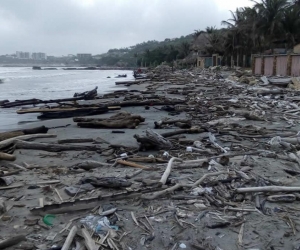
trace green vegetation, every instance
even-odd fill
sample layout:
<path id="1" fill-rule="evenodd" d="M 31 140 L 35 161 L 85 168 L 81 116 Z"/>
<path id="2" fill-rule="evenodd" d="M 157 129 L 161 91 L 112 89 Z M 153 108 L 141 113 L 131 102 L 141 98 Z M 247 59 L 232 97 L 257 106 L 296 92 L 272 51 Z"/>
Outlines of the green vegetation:
<path id="1" fill-rule="evenodd" d="M 238 53 L 241 54 L 261 53 L 267 50 L 272 50 L 276 47 L 277 48 L 292 49 L 300 40 L 300 1 L 276 0 L 262 0 L 257 2 L 253 1 L 256 4 L 252 7 L 237 8 L 235 12 L 231 12 L 232 18 L 221 23 L 228 27 L 223 32 L 224 42 L 223 47 L 223 54 L 228 54 L 233 55 Z"/>
<path id="2" fill-rule="evenodd" d="M 119 66 L 131 66 L 133 67 L 137 65 L 141 66 L 142 65 L 158 65 L 164 61 L 171 62 L 177 59 L 183 58 L 189 54 L 190 50 L 190 46 L 193 40 L 193 35 L 188 35 L 186 36 L 182 36 L 179 38 L 170 39 L 166 39 L 161 42 L 153 40 L 153 41 L 144 42 L 128 48 L 114 49 L 110 49 L 106 54 L 100 55 L 103 57 L 95 62 L 98 64 L 110 66 L 114 65 Z"/>
<path id="3" fill-rule="evenodd" d="M 256 53 L 262 53 L 268 50 L 272 53 L 274 48 L 282 48 L 288 50 L 292 50 L 293 46 L 300 42 L 300 0 L 288 1 L 290 0 L 261 0 L 257 1 L 251 0 L 255 3 L 253 7 L 247 7 L 239 8 L 231 12 L 232 17 L 228 20 L 222 21 L 222 24 L 225 28 L 208 27 L 204 30 L 195 30 L 193 34 L 173 39 L 166 39 L 163 42 L 153 41 L 144 42 L 128 48 L 114 49 L 109 50 L 106 54 L 100 55 L 103 57 L 96 62 L 100 65 L 133 66 L 155 66 L 165 62 L 172 64 L 174 60 L 184 59 L 193 63 L 198 55 L 209 55 L 216 53 L 225 56 L 250 55 Z"/>

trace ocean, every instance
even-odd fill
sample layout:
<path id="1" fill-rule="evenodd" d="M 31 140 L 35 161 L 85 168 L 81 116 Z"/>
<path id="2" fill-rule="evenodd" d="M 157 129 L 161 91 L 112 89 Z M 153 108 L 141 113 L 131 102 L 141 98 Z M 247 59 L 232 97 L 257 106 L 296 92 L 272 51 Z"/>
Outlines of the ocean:
<path id="1" fill-rule="evenodd" d="M 133 80 L 132 71 L 110 70 L 63 70 L 61 67 L 56 70 L 34 70 L 30 67 L 0 67 L 0 77 L 4 82 L 0 84 L 0 101 L 8 99 L 9 101 L 29 99 L 33 98 L 42 99 L 49 99 L 68 98 L 73 97 L 75 92 L 82 92 L 90 90 L 98 86 L 98 94 L 103 94 L 117 90 L 124 89 L 124 87 L 115 85 L 115 81 L 129 80 Z M 15 107 L 17 108 L 1 109 L 0 107 L 0 131 L 5 131 L 9 130 L 20 129 L 24 123 L 37 121 L 37 114 L 28 114 L 20 115 L 16 114 L 16 110 L 22 107 Z M 114 78 L 120 74 L 127 74 L 127 78 Z M 112 78 L 107 78 L 109 76 Z"/>

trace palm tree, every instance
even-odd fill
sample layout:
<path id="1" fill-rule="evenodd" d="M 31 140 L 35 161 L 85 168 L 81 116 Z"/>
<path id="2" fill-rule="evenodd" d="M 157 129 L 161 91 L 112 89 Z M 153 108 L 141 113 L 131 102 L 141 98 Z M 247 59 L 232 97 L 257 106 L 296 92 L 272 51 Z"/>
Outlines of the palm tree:
<path id="1" fill-rule="evenodd" d="M 269 47 L 273 48 L 273 44 L 272 42 L 276 39 L 281 38 L 282 34 L 284 31 L 282 24 L 282 19 L 284 15 L 285 10 L 289 7 L 290 3 L 286 0 L 261 0 L 261 2 L 257 2 L 253 0 L 250 0 L 256 3 L 254 7 L 257 11 L 260 17 L 260 21 L 259 19 L 258 22 L 260 34 L 264 36 Z"/>
<path id="2" fill-rule="evenodd" d="M 296 45 L 296 39 L 299 38 L 300 38 L 299 33 L 300 35 L 300 8 L 297 6 L 290 6 L 289 8 L 285 9 L 283 16 L 282 22 L 282 26 L 285 32 L 286 37 L 288 45 L 290 48 Z"/>
<path id="3" fill-rule="evenodd" d="M 205 33 L 205 31 L 201 30 L 194 30 L 193 37 L 195 41 L 199 36 L 200 35 L 203 33 Z"/>

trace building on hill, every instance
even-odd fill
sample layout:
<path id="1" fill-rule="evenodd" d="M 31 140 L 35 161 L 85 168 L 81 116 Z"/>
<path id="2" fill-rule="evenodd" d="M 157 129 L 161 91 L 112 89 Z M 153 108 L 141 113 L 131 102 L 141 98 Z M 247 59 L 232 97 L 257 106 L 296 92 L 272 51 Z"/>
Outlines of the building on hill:
<path id="1" fill-rule="evenodd" d="M 83 60 L 87 59 L 91 59 L 92 58 L 92 54 L 86 53 L 78 53 L 77 56 L 78 59 L 80 60 L 84 59 Z"/>

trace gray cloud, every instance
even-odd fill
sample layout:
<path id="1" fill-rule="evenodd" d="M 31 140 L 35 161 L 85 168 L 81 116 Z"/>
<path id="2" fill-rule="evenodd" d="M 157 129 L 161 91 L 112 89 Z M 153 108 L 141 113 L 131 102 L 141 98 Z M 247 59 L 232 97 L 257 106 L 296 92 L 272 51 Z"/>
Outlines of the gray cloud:
<path id="1" fill-rule="evenodd" d="M 62 55 L 80 53 L 91 53 L 96 54 L 105 52 L 111 48 L 125 47 L 149 40 L 162 40 L 192 33 L 196 29 L 203 29 L 208 26 L 220 26 L 220 21 L 230 18 L 230 13 L 219 4 L 221 0 L 105 0 L 0 0 L 0 54 L 12 53 L 18 50 L 34 52 L 39 51 L 54 55 Z M 227 0 L 231 2 L 230 7 L 240 6 L 241 0 Z"/>

